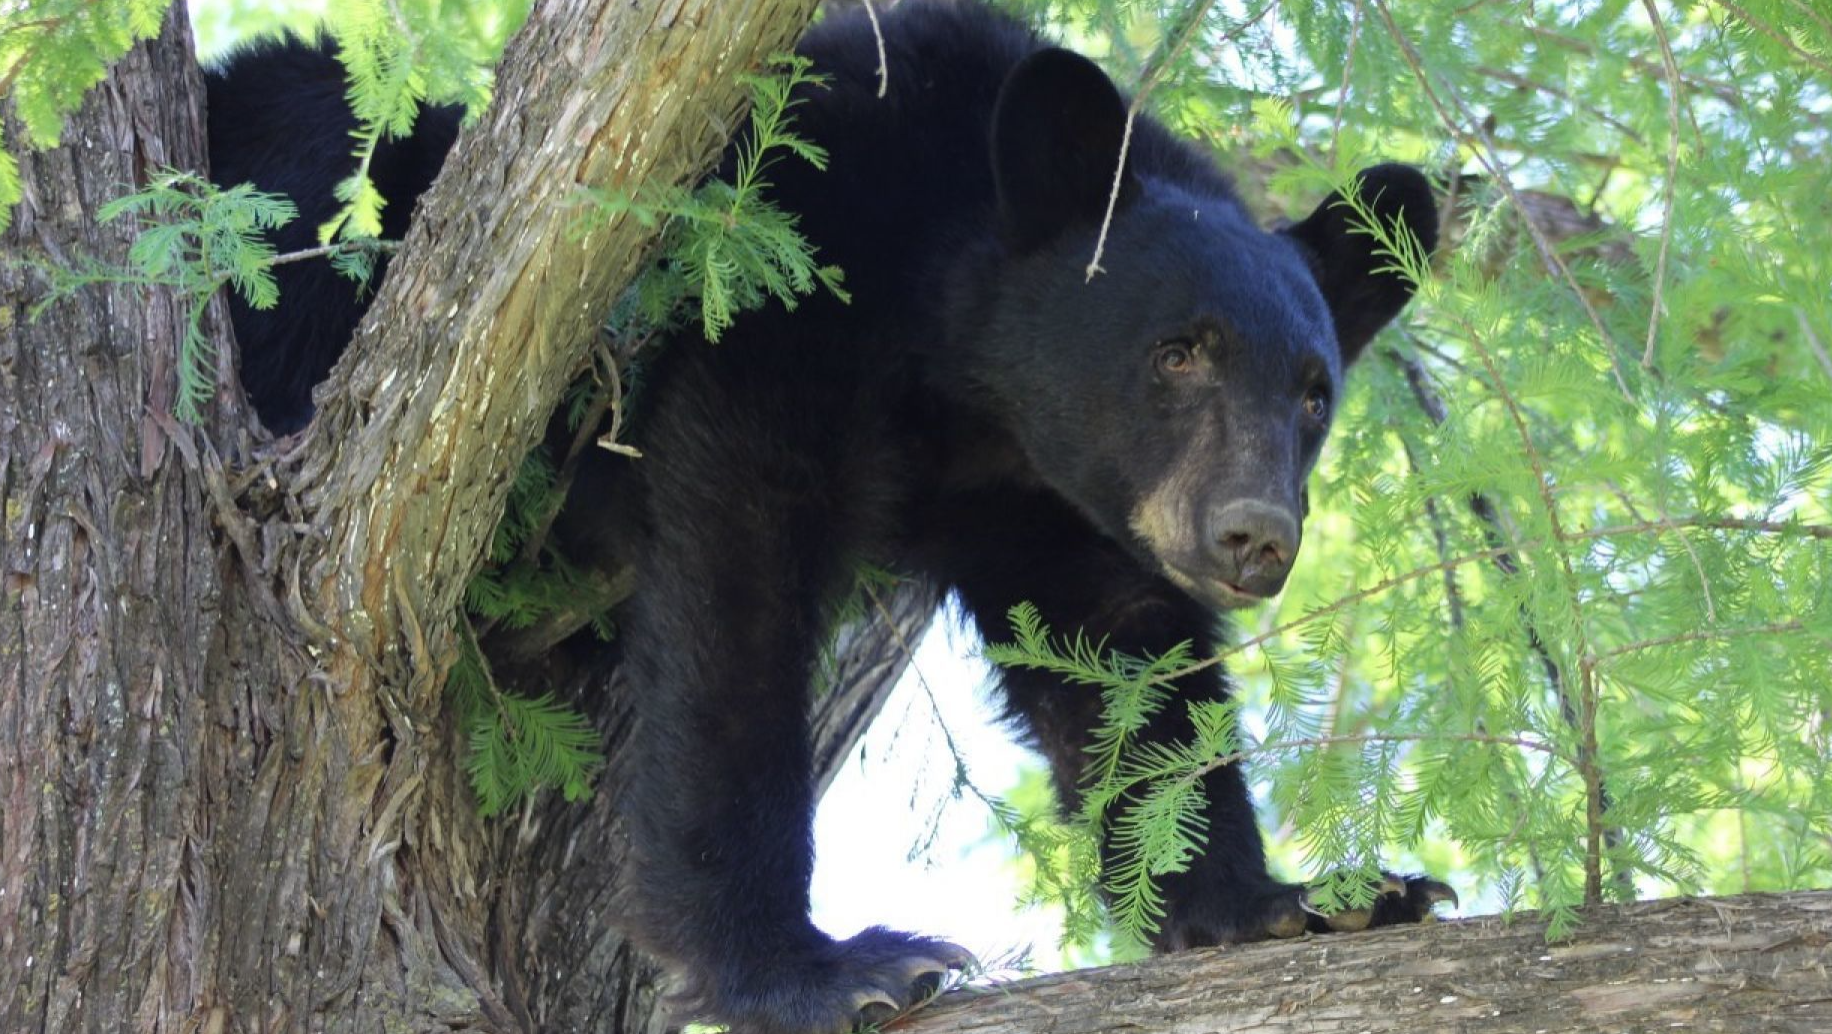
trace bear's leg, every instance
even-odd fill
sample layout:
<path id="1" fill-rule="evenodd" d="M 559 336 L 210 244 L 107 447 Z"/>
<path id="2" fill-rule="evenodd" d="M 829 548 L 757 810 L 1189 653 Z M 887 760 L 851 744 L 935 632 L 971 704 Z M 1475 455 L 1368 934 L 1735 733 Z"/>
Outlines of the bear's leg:
<path id="1" fill-rule="evenodd" d="M 1131 656 L 1160 655 L 1182 642 L 1191 641 L 1196 659 L 1214 654 L 1218 617 L 1095 530 L 1051 493 L 1007 493 L 970 500 L 961 512 L 973 514 L 979 534 L 960 537 L 946 574 L 988 641 L 1010 641 L 1009 608 L 1023 601 L 1033 603 L 1056 636 L 1076 635 Z M 1324 916 L 1311 909 L 1303 888 L 1270 877 L 1242 768 L 1227 764 L 1205 777 L 1207 847 L 1186 872 L 1162 879 L 1167 913 L 1152 941 L 1158 951 L 1421 920 L 1449 889 L 1430 880 L 1388 878 L 1373 910 Z M 1100 719 L 1101 701 L 1097 690 L 1035 670 L 1013 669 L 1001 674 L 1010 713 L 1027 729 L 1050 762 L 1058 794 L 1067 808 L 1077 806 L 1090 732 Z M 1195 736 L 1186 705 L 1195 700 L 1219 698 L 1226 690 L 1218 666 L 1210 666 L 1175 681 L 1172 697 L 1139 735 L 1140 743 L 1189 743 Z"/>
<path id="2" fill-rule="evenodd" d="M 844 391 L 807 392 L 807 406 L 785 406 L 764 373 L 743 369 L 745 342 L 721 344 L 720 367 L 709 362 L 672 381 L 644 430 L 642 467 L 647 518 L 637 592 L 622 622 L 637 710 L 626 804 L 632 820 L 631 924 L 637 939 L 687 979 L 679 998 L 683 1015 L 753 1034 L 839 1032 L 910 1005 L 967 957 L 947 942 L 874 928 L 837 942 L 809 921 L 814 795 L 808 720 L 810 675 L 824 634 L 825 603 L 850 574 L 851 553 L 873 524 L 873 483 L 860 481 L 875 466 L 868 434 L 814 433 L 822 425 L 847 428 L 851 413 L 810 414 Z M 672 347 L 709 349 L 691 340 Z"/>

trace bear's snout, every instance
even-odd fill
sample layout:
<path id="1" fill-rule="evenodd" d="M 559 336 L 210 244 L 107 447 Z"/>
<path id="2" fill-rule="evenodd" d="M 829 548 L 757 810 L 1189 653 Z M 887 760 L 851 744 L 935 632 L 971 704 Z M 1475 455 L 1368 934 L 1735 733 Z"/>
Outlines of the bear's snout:
<path id="1" fill-rule="evenodd" d="M 1260 499 L 1236 499 L 1214 509 L 1208 517 L 1206 531 L 1208 551 L 1218 577 L 1230 590 L 1247 596 L 1264 597 L 1276 594 L 1283 586 L 1288 576 L 1300 542 L 1301 528 L 1297 514 L 1287 508 Z"/>

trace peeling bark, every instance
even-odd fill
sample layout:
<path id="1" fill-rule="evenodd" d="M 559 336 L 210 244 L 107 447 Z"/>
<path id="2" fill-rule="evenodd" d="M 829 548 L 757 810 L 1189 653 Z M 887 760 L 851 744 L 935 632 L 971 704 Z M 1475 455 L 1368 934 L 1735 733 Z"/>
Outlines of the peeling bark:
<path id="1" fill-rule="evenodd" d="M 221 842 L 199 833 L 230 769 L 250 770 L 272 745 L 271 729 L 245 679 L 221 664 L 230 627 L 244 645 L 278 646 L 269 629 L 231 598 L 210 521 L 197 436 L 168 417 L 184 316 L 165 293 L 99 287 L 29 320 L 27 311 L 49 286 L 41 273 L 11 260 L 71 263 L 86 255 L 122 256 L 130 227 L 95 225 L 91 213 L 155 166 L 193 164 L 204 146 L 188 33 L 179 25 L 122 62 L 134 71 L 99 85 L 54 152 L 20 154 L 24 192 L 0 262 L 0 480 L 5 502 L 0 548 L 5 580 L 0 673 L 0 1031 L 131 1029 L 159 1016 L 209 1013 L 212 978 L 197 963 L 237 951 L 240 933 L 215 927 L 207 916 L 226 889 L 210 870 Z"/>
<path id="2" fill-rule="evenodd" d="M 950 995 L 886 1031 L 926 1034 L 1138 1034 L 1221 1031 L 1237 1034 L 1377 1034 L 1426 1030 L 1489 1033 L 1707 1031 L 1816 1034 L 1832 1028 L 1832 890 L 1712 899 L 1674 899 L 1596 908 L 1567 942 L 1547 945 L 1544 922 L 1529 913 L 1510 923 L 1491 917 L 1175 954 L 1132 965 L 1067 973 L 1005 985 L 988 992 Z"/>

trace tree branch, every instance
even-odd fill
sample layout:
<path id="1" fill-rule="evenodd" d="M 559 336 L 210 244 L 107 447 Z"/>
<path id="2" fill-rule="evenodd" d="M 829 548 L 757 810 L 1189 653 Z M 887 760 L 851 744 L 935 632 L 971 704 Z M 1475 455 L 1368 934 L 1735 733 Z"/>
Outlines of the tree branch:
<path id="1" fill-rule="evenodd" d="M 1538 1031 L 1611 1032 L 1663 1029 L 1805 1033 L 1832 1029 L 1832 989 L 1824 974 L 1832 950 L 1832 890 L 1783 894 L 1641 902 L 1591 910 L 1573 936 L 1556 946 L 1545 942 L 1545 922 L 1528 913 L 1509 923 L 1493 917 L 1181 953 L 1130 965 L 1060 974 L 945 998 L 885 1030 L 915 1034 L 1148 1034 L 1176 1031 L 1227 1031 L 1233 1034 L 1352 1034 L 1426 1030 L 1518 1034 Z"/>
<path id="2" fill-rule="evenodd" d="M 464 132 L 444 173 L 426 196 L 372 310 L 318 397 L 320 409 L 288 485 L 314 531 L 304 539 L 306 604 L 356 653 L 331 664 L 353 678 L 364 666 L 392 665 L 404 613 L 428 622 L 435 653 L 452 642 L 445 628 L 502 508 L 513 475 L 594 339 L 610 300 L 643 262 L 655 230 L 627 217 L 584 237 L 573 234 L 576 188 L 585 184 L 614 191 L 693 179 L 712 163 L 742 108 L 745 93 L 736 76 L 790 45 L 815 8 L 815 0 L 698 0 L 651 5 L 564 0 L 538 6 L 504 60 L 498 93 L 480 125 Z M 416 679 L 410 695 L 418 702 L 437 692 L 438 679 Z"/>

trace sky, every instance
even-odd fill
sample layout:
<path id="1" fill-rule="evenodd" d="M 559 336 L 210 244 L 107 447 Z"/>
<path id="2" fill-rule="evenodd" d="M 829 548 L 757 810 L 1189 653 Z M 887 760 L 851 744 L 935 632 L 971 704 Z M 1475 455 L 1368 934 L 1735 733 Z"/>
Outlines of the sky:
<path id="1" fill-rule="evenodd" d="M 937 613 L 883 711 L 854 750 L 820 804 L 815 825 L 816 863 L 812 897 L 815 923 L 832 936 L 845 937 L 873 924 L 946 938 L 972 950 L 983 963 L 1029 953 L 1033 965 L 1044 972 L 1062 968 L 1059 913 L 1052 909 L 1018 909 L 1019 886 L 1010 838 L 992 830 L 989 813 L 977 799 L 951 797 L 952 761 L 940 722 L 958 746 L 976 785 L 997 796 L 1017 784 L 1022 767 L 1043 762 L 1015 742 L 997 721 L 988 665 L 976 655 L 980 644 L 951 603 Z"/>

